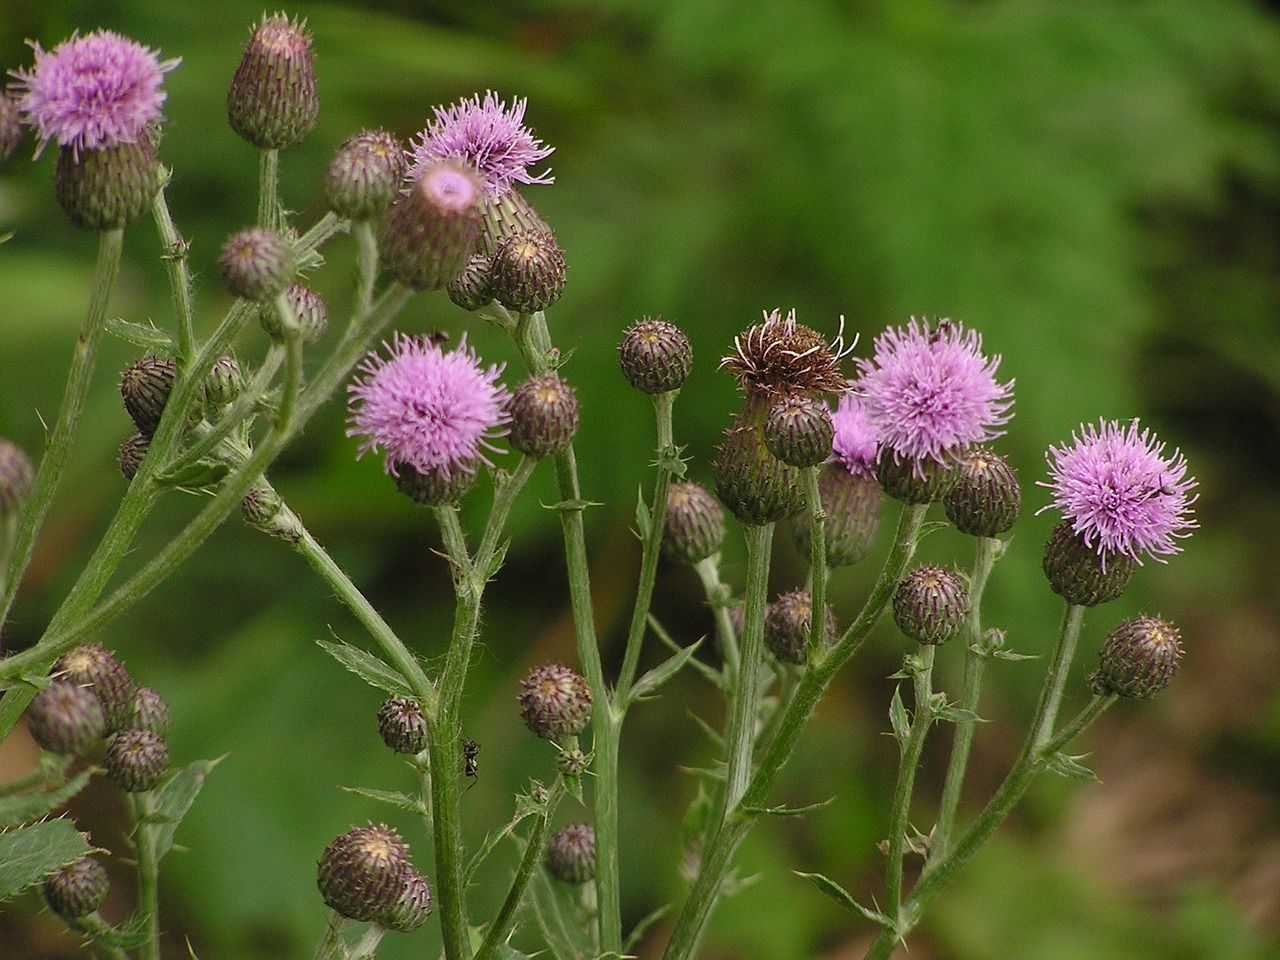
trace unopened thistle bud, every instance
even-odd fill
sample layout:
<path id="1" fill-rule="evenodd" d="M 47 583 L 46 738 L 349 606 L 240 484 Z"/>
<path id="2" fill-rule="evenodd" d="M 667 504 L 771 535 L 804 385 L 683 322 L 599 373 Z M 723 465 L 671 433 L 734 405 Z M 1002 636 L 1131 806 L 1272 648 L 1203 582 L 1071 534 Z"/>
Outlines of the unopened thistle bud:
<path id="1" fill-rule="evenodd" d="M 579 734 L 590 720 L 593 703 L 592 693 L 586 679 L 566 666 L 559 664 L 548 664 L 534 668 L 523 681 L 519 701 L 522 717 L 527 727 L 540 738 L 551 740 L 558 740 Z"/>
<path id="2" fill-rule="evenodd" d="M 406 881 L 412 869 L 408 856 L 408 850 L 399 833 L 384 824 L 376 826 L 371 825 L 353 829 L 335 839 L 325 850 L 318 864 L 317 884 L 325 903 L 342 916 L 359 921 L 372 920 L 395 909 L 405 891 Z"/>
<path id="3" fill-rule="evenodd" d="M 106 716 L 100 703 L 90 690 L 73 682 L 63 680 L 55 682 L 37 693 L 28 707 L 27 714 L 28 729 L 32 737 L 41 748 L 55 754 L 81 756 L 87 753 L 105 737 L 107 727 Z"/>
<path id="4" fill-rule="evenodd" d="M 61 207 L 76 226 L 99 233 L 127 227 L 142 217 L 149 209 L 160 187 L 160 166 L 151 143 L 144 135 L 134 142 L 118 144 L 101 149 L 91 150 L 61 147 L 55 173 L 55 196 Z"/>
<path id="5" fill-rule="evenodd" d="M 383 220 L 380 238 L 380 251 L 387 268 L 398 281 L 415 290 L 438 290 L 462 273 L 474 249 L 479 229 L 479 208 L 482 186 L 475 169 L 457 163 L 439 162 L 426 167 L 410 187 L 395 200 Z"/>
<path id="6" fill-rule="evenodd" d="M 525 231 L 506 237 L 498 245 L 493 255 L 490 270 L 490 280 L 494 299 L 508 307 L 522 313 L 535 313 L 544 310 L 559 300 L 565 286 L 567 269 L 563 252 L 550 231 Z"/>
<path id="7" fill-rule="evenodd" d="M 219 262 L 222 278 L 227 289 L 236 296 L 253 302 L 268 303 L 287 289 L 296 272 L 296 261 L 291 244 L 276 231 L 260 227 L 251 227 L 233 235 L 223 246 Z"/>
<path id="8" fill-rule="evenodd" d="M 793 467 L 806 468 L 822 463 L 831 455 L 834 432 L 830 411 L 825 402 L 806 395 L 786 395 L 773 404 L 766 416 L 763 433 L 766 446 L 775 457 Z"/>
<path id="9" fill-rule="evenodd" d="M 470 257 L 461 273 L 446 285 L 446 291 L 451 301 L 463 309 L 475 312 L 494 300 L 493 287 L 490 279 L 492 260 L 491 255 L 479 253 Z"/>
<path id="10" fill-rule="evenodd" d="M 622 372 L 630 384 L 637 389 L 650 394 L 659 394 L 678 389 L 692 370 L 692 351 L 687 335 L 677 326 L 659 317 L 651 318 L 645 317 L 627 331 L 619 348 Z"/>
<path id="11" fill-rule="evenodd" d="M 132 480 L 140 467 L 149 447 L 149 438 L 138 430 L 122 441 L 118 455 L 118 463 L 120 471 L 125 480 Z"/>
<path id="12" fill-rule="evenodd" d="M 579 406 L 574 389 L 553 372 L 528 379 L 514 390 L 508 408 L 511 417 L 508 440 L 513 448 L 529 457 L 544 458 L 559 453 L 568 448 L 579 427 Z"/>
<path id="13" fill-rule="evenodd" d="M 291 284 L 283 294 L 291 309 L 302 343 L 309 345 L 318 341 L 327 327 L 328 321 L 327 307 L 320 296 L 308 288 L 298 284 Z M 259 314 L 260 325 L 273 340 L 284 341 L 286 332 L 279 313 L 274 304 L 263 304 Z"/>
<path id="14" fill-rule="evenodd" d="M 429 730 L 425 716 L 420 705 L 410 697 L 390 696 L 381 706 L 378 716 L 379 733 L 384 743 L 394 752 L 404 754 L 418 754 L 427 747 Z"/>
<path id="15" fill-rule="evenodd" d="M 114 655 L 96 643 L 78 646 L 61 657 L 54 663 L 53 676 L 80 686 L 88 687 L 97 698 L 105 713 L 109 732 L 121 728 L 131 714 L 136 683 L 125 668 Z"/>
<path id="16" fill-rule="evenodd" d="M 829 567 L 851 565 L 865 558 L 874 543 L 879 528 L 881 491 L 878 482 L 870 475 L 852 473 L 839 463 L 830 463 L 825 466 L 819 477 L 819 495 L 825 517 L 823 522 L 826 562 Z M 809 516 L 805 511 L 796 517 L 792 529 L 795 545 L 802 555 L 809 557 L 813 548 Z"/>
<path id="17" fill-rule="evenodd" d="M 955 480 L 954 465 L 930 459 L 898 459 L 892 448 L 884 447 L 879 453 L 875 469 L 876 476 L 885 494 L 906 504 L 926 504 L 942 499 Z"/>
<path id="18" fill-rule="evenodd" d="M 6 89 L 0 96 L 0 161 L 6 160 L 14 153 L 22 139 L 23 131 L 19 98 Z"/>
<path id="19" fill-rule="evenodd" d="M 245 385 L 244 377 L 234 356 L 222 355 L 212 366 L 204 382 L 204 395 L 207 403 L 217 406 L 223 406 L 231 403 L 239 396 Z"/>
<path id="20" fill-rule="evenodd" d="M 1137 561 L 1126 554 L 1108 552 L 1099 547 L 1090 547 L 1073 531 L 1069 520 L 1056 525 L 1045 548 L 1043 568 L 1052 590 L 1071 604 L 1090 607 L 1114 600 L 1123 594 L 1137 567 Z"/>
<path id="21" fill-rule="evenodd" d="M 1009 530 L 1017 519 L 1021 504 L 1021 493 L 1016 473 L 1004 457 L 985 447 L 976 447 L 962 457 L 954 467 L 954 482 L 943 498 L 946 514 L 960 532 L 973 536 L 994 537 Z"/>
<path id="22" fill-rule="evenodd" d="M 105 867 L 94 857 L 84 857 L 59 868 L 44 878 L 42 890 L 46 903 L 54 913 L 66 920 L 75 920 L 93 913 L 99 909 L 105 901 L 109 888 L 109 881 Z"/>
<path id="23" fill-rule="evenodd" d="M 139 431 L 149 439 L 157 428 L 173 386 L 176 374 L 176 365 L 173 359 L 149 354 L 131 362 L 123 372 L 119 388 L 125 408 Z"/>
<path id="24" fill-rule="evenodd" d="M 561 750 L 556 759 L 556 765 L 558 770 L 567 777 L 581 776 L 587 769 L 590 759 L 580 748 L 575 747 L 568 749 Z"/>
<path id="25" fill-rule="evenodd" d="M 403 890 L 397 903 L 391 908 L 376 915 L 375 922 L 389 930 L 404 933 L 412 932 L 423 925 L 432 912 L 433 900 L 431 885 L 425 877 L 411 869 L 406 877 Z"/>
<path id="26" fill-rule="evenodd" d="M 482 207 L 482 221 L 479 245 L 481 253 L 490 258 L 504 239 L 515 234 L 525 232 L 552 232 L 548 224 L 516 189 L 512 188 L 498 194 L 487 192 Z"/>
<path id="27" fill-rule="evenodd" d="M 1170 623 L 1158 617 L 1142 616 L 1123 624 L 1108 636 L 1101 650 L 1099 668 L 1090 678 L 1095 691 L 1103 695 L 1116 695 L 1128 698 L 1147 698 L 1164 689 L 1176 675 L 1181 651 L 1179 631 Z"/>
<path id="28" fill-rule="evenodd" d="M 125 729 L 113 736 L 108 743 L 105 761 L 106 775 L 122 790 L 128 792 L 142 792 L 150 790 L 158 785 L 169 767 L 169 755 L 167 747 L 162 737 L 150 731 Z"/>
<path id="29" fill-rule="evenodd" d="M 923 644 L 941 644 L 954 638 L 960 633 L 969 614 L 970 602 L 967 585 L 960 573 L 935 565 L 921 565 L 912 570 L 899 584 L 893 599 L 893 616 L 900 630 L 909 638 Z"/>
<path id="30" fill-rule="evenodd" d="M 132 712 L 125 724 L 125 729 L 145 730 L 163 739 L 167 736 L 171 728 L 171 717 L 168 704 L 158 692 L 148 687 L 139 687 L 135 690 Z"/>
<path id="31" fill-rule="evenodd" d="M 692 481 L 678 481 L 671 484 L 668 490 L 664 529 L 660 547 L 662 556 L 674 562 L 695 565 L 718 551 L 722 545 L 726 530 L 724 511 L 719 502 L 702 486 Z"/>
<path id="32" fill-rule="evenodd" d="M 728 430 L 712 464 L 717 493 L 722 503 L 744 524 L 759 526 L 783 520 L 795 515 L 804 508 L 805 500 L 799 471 L 776 458 L 765 447 L 762 428 L 768 402 L 767 394 L 749 393 L 743 407 Z"/>
<path id="33" fill-rule="evenodd" d="M 0 522 L 12 516 L 24 507 L 29 497 L 34 480 L 35 471 L 31 460 L 24 450 L 14 442 L 5 438 L 0 438 Z"/>
<path id="34" fill-rule="evenodd" d="M 332 209 L 338 216 L 355 221 L 367 221 L 382 216 L 397 196 L 407 168 L 407 162 L 401 142 L 391 134 L 382 130 L 365 130 L 347 139 L 338 150 L 327 169 L 324 180 L 325 193 Z"/>
<path id="35" fill-rule="evenodd" d="M 807 649 L 813 613 L 811 594 L 804 590 L 796 590 L 781 595 L 766 608 L 764 627 L 764 641 L 769 650 L 779 661 L 795 664 L 804 664 L 807 660 Z M 837 630 L 837 623 L 829 605 L 824 612 L 824 632 L 828 643 L 833 639 Z"/>
<path id="36" fill-rule="evenodd" d="M 438 467 L 421 472 L 406 464 L 400 464 L 394 479 L 398 490 L 416 503 L 423 506 L 444 506 L 458 503 L 475 484 L 477 476 L 474 463 L 466 465 L 471 469 L 456 468 L 448 471 Z"/>
<path id="37" fill-rule="evenodd" d="M 255 28 L 231 83 L 227 99 L 228 118 L 234 132 L 259 149 L 283 149 L 299 143 L 315 125 L 319 104 L 310 37 L 305 31 L 304 25 L 283 14 L 266 15 Z"/>
<path id="38" fill-rule="evenodd" d="M 575 823 L 562 828 L 555 833 L 548 844 L 545 861 L 548 870 L 556 879 L 569 884 L 583 884 L 595 878 L 596 865 L 595 832 L 591 824 Z"/>

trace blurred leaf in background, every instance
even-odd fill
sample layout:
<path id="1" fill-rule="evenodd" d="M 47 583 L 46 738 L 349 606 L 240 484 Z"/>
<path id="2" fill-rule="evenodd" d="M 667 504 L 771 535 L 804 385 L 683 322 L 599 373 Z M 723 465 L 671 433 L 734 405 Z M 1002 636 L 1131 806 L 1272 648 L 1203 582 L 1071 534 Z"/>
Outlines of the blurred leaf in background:
<path id="1" fill-rule="evenodd" d="M 1059 612 L 1038 571 L 1051 516 L 1034 517 L 1045 448 L 1086 420 L 1140 416 L 1186 455 L 1201 482 L 1200 530 L 1173 564 L 1142 569 L 1127 597 L 1090 615 L 1084 659 L 1125 615 L 1158 610 L 1181 624 L 1188 648 L 1183 679 L 1151 707 L 1119 710 L 1093 738 L 1103 787 L 1045 782 L 1005 838 L 958 880 L 913 944 L 911 957 L 1261 957 L 1280 934 L 1280 782 L 1277 571 L 1280 350 L 1280 31 L 1273 11 L 1245 0 L 1003 0 L 543 0 L 484 2 L 293 3 L 314 32 L 323 111 L 313 135 L 283 157 L 282 194 L 304 225 L 324 212 L 318 181 L 332 151 L 357 128 L 380 125 L 408 138 L 439 104 L 489 89 L 530 98 L 527 119 L 550 145 L 556 185 L 526 190 L 568 253 L 569 288 L 549 317 L 584 409 L 579 449 L 589 513 L 603 641 L 620 639 L 637 549 L 627 526 L 652 442 L 647 403 L 617 375 L 615 344 L 631 321 L 658 312 L 689 331 L 697 365 L 677 404 L 677 429 L 699 480 L 735 400 L 731 381 L 714 368 L 735 334 L 772 307 L 795 307 L 802 322 L 834 334 L 841 314 L 866 338 L 913 315 L 951 315 L 978 329 L 1017 385 L 1016 416 L 1003 446 L 1028 487 L 1027 512 L 985 598 L 987 616 L 1020 652 L 1043 653 Z M 360 631 L 288 551 L 232 523 L 147 602 L 100 638 L 174 705 L 173 752 L 182 762 L 228 752 L 177 838 L 189 851 L 166 862 L 167 930 L 188 934 L 203 959 L 309 957 L 323 925 L 313 866 L 325 844 L 351 823 L 388 814 L 338 784 L 402 789 L 409 774 L 380 748 L 373 723 L 378 698 L 320 652 L 317 637 L 361 642 Z M 784 960 L 852 949 L 865 936 L 789 868 L 826 872 L 868 903 L 879 889 L 881 839 L 895 758 L 883 710 L 902 648 L 886 628 L 806 737 L 778 792 L 804 803 L 839 794 L 834 805 L 801 821 L 768 825 L 744 849 L 744 872 L 762 876 L 721 910 L 705 954 Z M 30 63 L 26 37 L 51 47 L 75 29 L 113 28 L 184 62 L 169 78 L 162 159 L 175 170 L 169 203 L 188 239 L 206 331 L 229 303 L 213 262 L 222 239 L 254 218 L 256 156 L 225 124 L 225 91 L 259 6 L 241 1 L 0 2 L 0 51 L 10 69 Z M 394 492 L 373 458 L 356 463 L 338 402 L 321 414 L 272 474 L 281 491 L 395 626 L 430 657 L 449 618 L 448 577 L 429 522 Z M 50 195 L 52 156 L 30 165 L 25 145 L 0 176 L 0 290 L 3 330 L 0 431 L 35 452 L 57 398 L 87 294 L 93 240 L 66 225 Z M 515 720 L 515 681 L 532 662 L 573 655 L 565 594 L 545 573 L 561 565 L 550 478 L 542 475 L 514 517 L 515 549 L 492 592 L 466 731 L 483 745 L 481 778 L 464 800 L 474 840 L 506 820 L 520 778 L 549 771 Z M 687 710 L 717 711 L 706 691 L 688 679 L 634 717 L 625 747 L 624 887 L 633 921 L 682 890 L 673 830 L 696 785 L 675 775 Z M 131 354 L 118 343 L 106 349 L 82 435 L 5 645 L 33 643 L 119 495 L 114 450 L 129 430 L 112 382 Z M 973 800 L 987 796 L 1013 753 L 1036 684 L 1034 664 L 995 669 L 974 765 Z M 114 310 L 131 321 L 169 321 L 154 231 L 132 228 Z M 516 361 L 505 340 L 438 296 L 414 300 L 404 327 L 464 331 L 486 360 Z M 0 914 L 0 957 L 75 956 L 74 944 L 51 945 L 34 896 Z M 708 628 L 685 571 L 667 570 L 659 584 L 659 615 L 686 637 Z M 314 281 L 336 317 L 348 307 L 351 243 L 338 240 Z M 193 507 L 176 499 L 162 507 L 136 547 L 140 563 Z M 1201 849 L 1125 872 L 1126 832 L 1159 849 Z M 836 609 L 848 617 L 868 583 L 870 566 L 837 577 Z M 1186 782 L 1205 786 L 1198 815 L 1164 828 Z M 386 957 L 431 954 L 426 933 L 385 943 Z M 777 587 L 794 587 L 800 564 L 780 537 Z M 955 535 L 930 538 L 923 555 L 965 561 Z M 1066 857 L 1088 826 L 1095 857 Z M 113 845 L 112 811 L 86 812 Z M 1225 830 L 1226 813 L 1243 810 L 1246 828 Z M 414 854 L 430 870 L 425 837 Z"/>

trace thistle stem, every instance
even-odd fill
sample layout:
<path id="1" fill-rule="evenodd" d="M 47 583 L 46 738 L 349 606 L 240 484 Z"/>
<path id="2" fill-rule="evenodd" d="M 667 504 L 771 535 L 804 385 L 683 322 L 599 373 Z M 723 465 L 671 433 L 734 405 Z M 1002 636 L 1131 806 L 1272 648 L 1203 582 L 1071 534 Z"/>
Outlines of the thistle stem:
<path id="1" fill-rule="evenodd" d="M 140 960 L 160 960 L 159 931 L 158 878 L 159 866 L 155 841 L 156 824 L 151 822 L 153 811 L 153 798 L 150 790 L 129 796 L 129 806 L 134 826 L 134 841 L 138 888 L 138 915 L 142 917 L 146 938 L 140 948 Z"/>
<path id="2" fill-rule="evenodd" d="M 278 195 L 279 179 L 279 151 L 275 149 L 263 149 L 260 153 L 259 178 L 259 201 L 257 215 L 257 225 L 273 230 L 281 229 L 281 213 Z"/>
<path id="3" fill-rule="evenodd" d="M 884 909 L 887 916 L 896 924 L 901 909 L 903 884 L 904 859 L 911 801 L 918 767 L 924 744 L 933 721 L 931 677 L 936 647 L 928 644 L 919 646 L 919 665 L 913 670 L 914 713 L 906 742 L 901 745 L 900 764 L 891 807 L 886 872 L 886 901 Z"/>

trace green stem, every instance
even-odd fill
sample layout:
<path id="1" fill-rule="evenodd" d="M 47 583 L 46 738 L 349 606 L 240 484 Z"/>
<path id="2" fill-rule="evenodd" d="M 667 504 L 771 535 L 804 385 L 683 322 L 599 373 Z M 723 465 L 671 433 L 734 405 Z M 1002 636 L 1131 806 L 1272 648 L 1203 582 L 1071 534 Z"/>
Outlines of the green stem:
<path id="1" fill-rule="evenodd" d="M 720 653 L 723 663 L 723 680 L 730 689 L 734 688 L 739 670 L 739 654 L 738 639 L 729 616 L 731 589 L 721 580 L 718 553 L 699 562 L 695 567 L 716 622 Z"/>
<path id="2" fill-rule="evenodd" d="M 811 659 L 826 646 L 826 599 L 827 575 L 825 533 L 825 523 L 826 515 L 822 505 L 819 486 L 820 465 L 803 469 L 811 541 L 810 578 L 811 621 L 807 646 L 808 658 Z"/>
<path id="3" fill-rule="evenodd" d="M 517 916 L 530 880 L 542 859 L 550 829 L 551 820 L 558 805 L 566 792 L 562 776 L 557 778 L 550 791 L 544 808 L 538 816 L 526 840 L 524 851 L 506 896 L 498 912 L 486 927 L 484 938 L 474 960 L 491 960 L 506 943 L 515 927 Z"/>
<path id="4" fill-rule="evenodd" d="M 921 645 L 919 649 L 920 664 L 913 671 L 914 713 L 906 743 L 902 745 L 898 775 L 891 807 L 886 874 L 886 894 L 885 913 L 896 926 L 902 902 L 904 859 L 911 801 L 914 788 L 914 783 L 925 741 L 934 720 L 933 712 L 931 675 L 936 649 L 934 645 Z"/>
<path id="5" fill-rule="evenodd" d="M 969 584 L 970 610 L 962 636 L 966 653 L 963 689 L 959 706 L 966 716 L 956 722 L 954 738 L 937 819 L 930 843 L 928 856 L 931 861 L 946 856 L 958 809 L 975 730 L 982 678 L 987 657 L 979 648 L 982 638 L 981 599 L 999 548 L 999 541 L 985 537 L 978 537 L 975 544 L 975 556 Z"/>
<path id="6" fill-rule="evenodd" d="M 374 284 L 377 276 L 378 253 L 376 237 L 372 225 L 367 221 L 360 221 L 352 224 L 352 229 L 357 245 L 355 296 L 355 314 L 359 317 L 367 316 L 372 309 Z"/>
<path id="7" fill-rule="evenodd" d="M 218 444 L 249 417 L 251 413 L 263 400 L 277 371 L 285 359 L 286 351 L 274 343 L 253 378 L 241 393 L 206 432 L 193 442 L 168 464 L 164 468 L 165 473 L 175 473 L 197 462 L 214 451 Z"/>
<path id="8" fill-rule="evenodd" d="M 23 574 L 30 562 L 35 542 L 49 511 L 59 481 L 64 474 L 70 450 L 83 410 L 95 366 L 97 348 L 105 327 L 106 313 L 118 275 L 123 245 L 123 230 L 117 229 L 100 234 L 97 260 L 88 309 L 77 339 L 71 367 L 58 416 L 34 480 L 29 500 L 18 527 L 3 582 L 3 594 L 0 598 L 0 627 L 6 621 Z"/>
<path id="9" fill-rule="evenodd" d="M 153 808 L 153 797 L 151 791 L 131 795 L 128 799 L 134 827 L 134 836 L 138 889 L 138 915 L 142 917 L 147 938 L 139 950 L 140 960 L 160 960 L 159 928 L 158 883 L 159 865 L 155 843 L 157 825 L 152 822 Z"/>
<path id="10" fill-rule="evenodd" d="M 294 251 L 296 256 L 301 257 L 317 249 L 338 233 L 345 232 L 349 227 L 353 232 L 357 232 L 357 228 L 363 224 L 350 224 L 331 211 L 323 216 L 303 235 L 294 243 Z M 362 225 L 368 227 L 368 223 Z"/>
<path id="11" fill-rule="evenodd" d="M 329 910 L 329 917 L 324 936 L 316 951 L 315 960 L 345 960 L 346 953 L 343 935 L 349 921 L 335 911 Z"/>
<path id="12" fill-rule="evenodd" d="M 257 225 L 276 231 L 281 228 L 281 211 L 278 194 L 279 180 L 279 152 L 275 149 L 263 149 L 260 153 L 259 180 L 259 201 L 257 215 Z"/>
<path id="13" fill-rule="evenodd" d="M 458 738 L 461 731 L 456 721 L 439 722 L 432 726 L 428 749 L 430 760 L 430 792 L 432 804 L 432 825 L 437 877 L 437 898 L 446 960 L 469 960 L 471 954 L 463 874 L 459 778 L 461 766 Z M 448 700 L 448 690 L 442 692 L 442 701 Z"/>
<path id="14" fill-rule="evenodd" d="M 195 353 L 194 323 L 191 296 L 191 280 L 188 261 L 189 243 L 180 236 L 172 220 L 167 204 L 165 189 L 171 174 L 167 169 L 164 173 L 164 185 L 157 192 L 152 205 L 152 214 L 164 251 L 162 257 L 168 277 L 177 325 L 178 340 L 177 345 L 178 359 L 185 364 Z"/>
<path id="15" fill-rule="evenodd" d="M 98 913 L 94 912 L 90 914 L 67 921 L 68 925 L 91 941 L 95 949 L 99 950 L 112 960 L 130 960 L 129 955 L 123 948 L 103 941 L 103 938 L 116 933 L 116 929 L 104 920 Z"/>
<path id="16" fill-rule="evenodd" d="M 379 946 L 388 930 L 375 923 L 370 926 L 356 943 L 351 947 L 350 954 L 351 960 L 374 960 Z"/>

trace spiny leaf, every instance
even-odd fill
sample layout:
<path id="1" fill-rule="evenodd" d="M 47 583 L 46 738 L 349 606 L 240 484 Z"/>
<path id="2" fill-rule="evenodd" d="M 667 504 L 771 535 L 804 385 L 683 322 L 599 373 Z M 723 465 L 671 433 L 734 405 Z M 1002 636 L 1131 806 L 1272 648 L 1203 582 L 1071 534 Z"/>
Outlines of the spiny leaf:
<path id="1" fill-rule="evenodd" d="M 971 722 L 987 722 L 973 711 L 951 704 L 945 704 L 934 710 L 934 719 L 942 721 L 957 723 L 964 721 Z"/>
<path id="2" fill-rule="evenodd" d="M 80 791 L 87 783 L 90 777 L 89 771 L 84 771 L 67 782 L 49 790 L 35 790 L 12 796 L 0 798 L 0 827 L 8 827 L 40 819 L 64 803 Z"/>
<path id="3" fill-rule="evenodd" d="M 196 761 L 170 774 L 154 792 L 152 811 L 148 821 L 160 824 L 155 838 L 156 860 L 162 859 L 172 846 L 176 830 L 201 790 L 206 776 L 222 759 Z"/>
<path id="4" fill-rule="evenodd" d="M 1073 756 L 1058 752 L 1043 760 L 1045 766 L 1051 771 L 1068 778 L 1087 780 L 1100 783 L 1101 781 L 1092 770 L 1078 762 L 1085 754 Z"/>
<path id="5" fill-rule="evenodd" d="M 10 898 L 60 867 L 89 855 L 93 849 L 71 821 L 63 817 L 12 829 L 0 835 L 0 901 Z"/>
<path id="6" fill-rule="evenodd" d="M 372 686 L 397 696 L 411 696 L 411 690 L 400 673 L 372 654 L 339 640 L 331 641 L 321 639 L 316 642 L 347 669 L 359 676 Z"/>
<path id="7" fill-rule="evenodd" d="M 162 330 L 150 324 L 141 324 L 118 318 L 110 318 L 106 325 L 108 332 L 125 341 L 147 351 L 171 357 L 176 351 L 172 338 Z"/>
<path id="8" fill-rule="evenodd" d="M 802 816 L 825 807 L 832 803 L 835 798 L 833 797 L 826 800 L 798 807 L 779 806 L 775 807 L 743 807 L 744 812 L 759 815 L 765 815 L 783 817 L 793 817 Z"/>
<path id="9" fill-rule="evenodd" d="M 889 714 L 893 735 L 900 748 L 905 747 L 910 730 L 910 721 L 904 704 L 901 697 L 900 688 L 895 688 L 890 707 Z"/>
<path id="10" fill-rule="evenodd" d="M 640 920 L 625 939 L 622 946 L 624 955 L 629 954 L 638 943 L 645 932 L 671 909 L 672 904 L 664 904 L 653 911 Z"/>
<path id="11" fill-rule="evenodd" d="M 426 808 L 419 799 L 401 792 L 381 790 L 370 788 L 342 786 L 344 791 L 374 799 L 396 808 L 417 816 L 425 816 L 427 812 Z"/>
<path id="12" fill-rule="evenodd" d="M 701 639 L 680 650 L 662 663 L 645 673 L 634 685 L 628 698 L 629 705 L 647 694 L 658 689 L 688 663 L 701 644 Z"/>
<path id="13" fill-rule="evenodd" d="M 821 891 L 837 903 L 844 907 L 860 914 L 870 921 L 889 929 L 892 925 L 888 917 L 878 912 L 865 907 L 858 903 L 847 890 L 834 881 L 819 873 L 809 873 L 798 871 L 793 871 L 796 875 L 809 880 Z"/>

